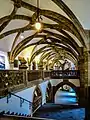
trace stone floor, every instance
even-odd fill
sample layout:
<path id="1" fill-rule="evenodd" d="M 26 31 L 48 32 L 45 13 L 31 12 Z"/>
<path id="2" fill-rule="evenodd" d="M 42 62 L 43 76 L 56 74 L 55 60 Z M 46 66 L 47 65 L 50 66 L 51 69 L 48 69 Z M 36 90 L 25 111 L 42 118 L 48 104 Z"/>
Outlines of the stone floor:
<path id="1" fill-rule="evenodd" d="M 44 104 L 36 113 L 35 116 L 40 117 L 52 119 L 61 120 L 84 120 L 85 116 L 85 109 L 83 108 L 79 108 L 79 105 L 78 107 L 76 96 L 74 92 L 69 93 L 71 92 L 58 91 L 55 97 L 55 104 L 51 103 Z"/>
<path id="2" fill-rule="evenodd" d="M 39 109 L 35 115 L 35 116 L 39 117 L 52 119 L 61 120 L 84 120 L 85 114 L 85 109 L 83 108 L 78 108 L 78 106 L 65 105 L 51 104 L 45 104 L 44 106 Z"/>

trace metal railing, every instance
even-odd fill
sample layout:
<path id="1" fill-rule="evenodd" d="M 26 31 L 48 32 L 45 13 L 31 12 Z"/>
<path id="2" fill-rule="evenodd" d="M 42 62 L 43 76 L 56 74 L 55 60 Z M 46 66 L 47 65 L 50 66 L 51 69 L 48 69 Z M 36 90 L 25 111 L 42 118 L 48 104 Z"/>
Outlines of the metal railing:
<path id="1" fill-rule="evenodd" d="M 8 92 L 7 99 L 7 103 L 9 103 L 9 98 L 10 100 L 11 96 L 14 96 L 20 99 L 20 107 L 22 107 L 22 105 L 24 102 L 24 101 L 28 103 L 29 105 L 29 110 L 32 106 L 32 102 L 31 102 L 26 99 L 15 94 L 11 92 Z"/>

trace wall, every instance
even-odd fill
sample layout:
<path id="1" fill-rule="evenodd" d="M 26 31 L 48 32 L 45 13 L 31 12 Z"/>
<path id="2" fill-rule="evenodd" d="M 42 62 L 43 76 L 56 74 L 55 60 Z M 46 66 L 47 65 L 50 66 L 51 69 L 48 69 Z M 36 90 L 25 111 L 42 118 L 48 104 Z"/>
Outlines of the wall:
<path id="1" fill-rule="evenodd" d="M 90 30 L 85 30 L 85 31 L 87 35 L 88 41 L 87 45 L 88 47 L 88 52 L 89 50 L 88 55 L 88 86 L 90 86 Z"/>
<path id="2" fill-rule="evenodd" d="M 8 58 L 7 52 L 0 51 L 0 55 L 5 57 L 5 69 L 9 69 L 10 68 Z"/>

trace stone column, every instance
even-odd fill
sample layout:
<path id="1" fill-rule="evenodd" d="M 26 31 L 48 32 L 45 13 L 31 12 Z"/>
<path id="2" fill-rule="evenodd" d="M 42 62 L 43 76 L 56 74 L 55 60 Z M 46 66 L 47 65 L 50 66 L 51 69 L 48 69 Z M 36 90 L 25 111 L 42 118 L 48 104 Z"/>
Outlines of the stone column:
<path id="1" fill-rule="evenodd" d="M 80 71 L 80 103 L 81 107 L 82 105 L 86 106 L 86 104 L 85 104 L 87 99 L 88 93 L 88 53 L 86 49 L 84 47 L 82 50 L 82 53 L 79 57 L 78 67 Z"/>
<path id="2" fill-rule="evenodd" d="M 87 97 L 86 95 L 87 99 L 86 103 L 87 103 L 85 110 L 85 119 L 83 120 L 89 120 L 90 118 L 90 100 L 89 102 L 90 98 L 90 53 L 88 51 L 88 81 L 87 86 L 88 84 L 87 91 Z"/>

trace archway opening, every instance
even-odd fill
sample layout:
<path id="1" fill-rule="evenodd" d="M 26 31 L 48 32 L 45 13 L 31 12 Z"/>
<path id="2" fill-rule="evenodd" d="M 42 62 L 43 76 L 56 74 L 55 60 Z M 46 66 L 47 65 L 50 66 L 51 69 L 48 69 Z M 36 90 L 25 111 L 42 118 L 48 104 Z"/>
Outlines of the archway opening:
<path id="1" fill-rule="evenodd" d="M 70 86 L 66 84 L 65 84 L 61 86 L 57 91 L 55 95 L 55 102 L 56 104 L 69 105 L 78 105 L 78 97 L 74 89 Z"/>

